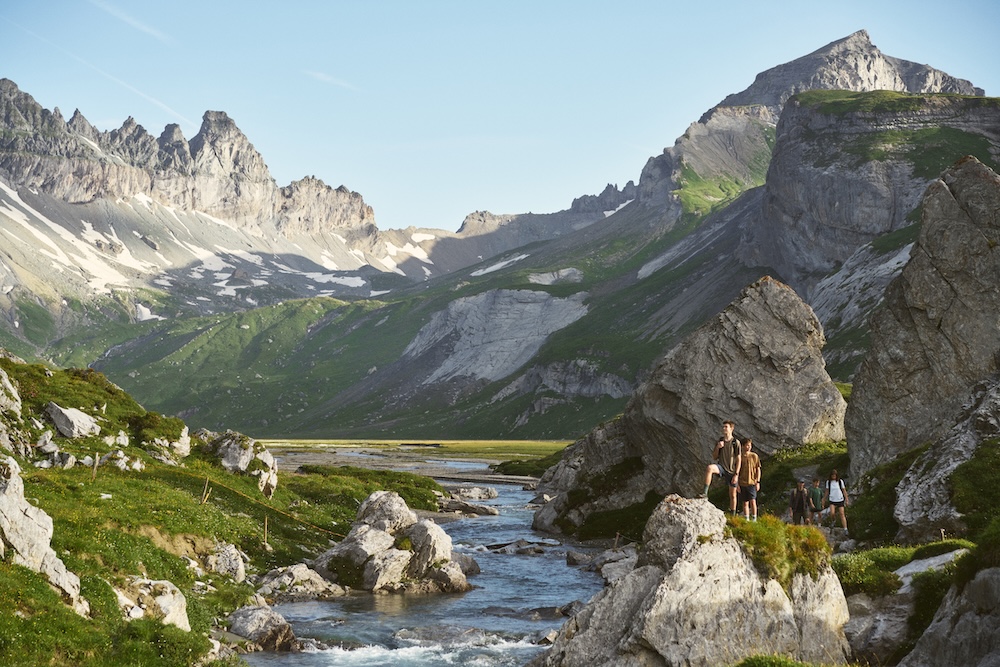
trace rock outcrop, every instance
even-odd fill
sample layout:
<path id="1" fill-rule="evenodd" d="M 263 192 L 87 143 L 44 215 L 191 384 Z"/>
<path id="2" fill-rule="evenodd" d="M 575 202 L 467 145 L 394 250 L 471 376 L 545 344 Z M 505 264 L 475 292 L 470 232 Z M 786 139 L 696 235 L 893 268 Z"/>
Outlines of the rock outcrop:
<path id="1" fill-rule="evenodd" d="M 904 452 L 942 437 L 957 420 L 961 407 L 969 400 L 972 388 L 1000 371 L 1000 340 L 997 336 L 996 313 L 1000 308 L 1000 221 L 995 214 L 1000 208 L 1000 176 L 974 158 L 964 158 L 928 187 L 922 206 L 922 227 L 908 263 L 887 290 L 884 302 L 871 319 L 871 348 L 857 375 L 845 423 L 851 456 L 851 473 L 856 477 Z"/>
<path id="2" fill-rule="evenodd" d="M 916 594 L 911 583 L 915 574 L 940 569 L 966 553 L 964 548 L 952 552 L 910 562 L 894 571 L 901 581 L 901 587 L 891 594 L 873 599 L 864 593 L 857 593 L 847 598 L 850 619 L 843 628 L 851 648 L 852 660 L 861 664 L 881 665 L 891 663 L 907 643 L 912 641 L 909 619 L 914 612 Z"/>
<path id="3" fill-rule="evenodd" d="M 561 628 L 551 648 L 530 663 L 532 667 L 646 665 L 686 665 L 690 667 L 731 664 L 751 655 L 785 655 L 801 661 L 839 664 L 847 661 L 848 646 L 842 629 L 848 618 L 847 604 L 835 573 L 827 565 L 816 578 L 796 573 L 787 593 L 777 581 L 762 577 L 734 538 L 724 536 L 725 516 L 707 501 L 668 496 L 656 509 L 646 526 L 642 551 L 634 570 L 612 582 Z"/>
<path id="4" fill-rule="evenodd" d="M 359 506 L 357 519 L 347 536 L 338 544 L 312 561 L 311 566 L 322 575 L 340 585 L 375 592 L 421 593 L 436 592 L 462 592 L 471 588 L 459 562 L 453 558 L 451 539 L 440 526 L 428 519 L 419 520 L 397 493 L 377 490 Z"/>
<path id="5" fill-rule="evenodd" d="M 164 624 L 173 625 L 187 632 L 191 630 L 187 610 L 186 598 L 177 586 L 168 580 L 152 580 L 141 577 L 129 577 L 124 586 L 115 590 L 119 605 L 127 620 L 146 618 L 158 620 Z"/>
<path id="6" fill-rule="evenodd" d="M 53 523 L 51 517 L 39 508 L 27 502 L 24 496 L 24 488 L 19 466 L 13 458 L 7 457 L 0 464 L 0 557 L 44 575 L 70 606 L 81 615 L 89 615 L 89 603 L 80 596 L 80 581 L 77 575 L 69 571 L 50 545 L 53 532 Z"/>
<path id="7" fill-rule="evenodd" d="M 811 311 L 789 287 L 767 277 L 749 287 L 723 311 L 667 353 L 630 401 L 621 419 L 602 425 L 566 450 L 562 461 L 543 476 L 538 489 L 556 497 L 536 513 L 535 528 L 554 530 L 559 523 L 578 526 L 593 511 L 619 508 L 641 502 L 648 492 L 694 494 L 700 492 L 711 447 L 723 420 L 735 420 L 739 437 L 751 437 L 757 449 L 766 453 L 807 443 L 843 439 L 844 400 L 826 372 L 821 354 L 824 338 L 820 324 Z M 570 492 L 588 499 L 583 505 L 573 505 Z M 622 475 L 627 468 L 629 476 L 610 483 L 608 474 Z"/>
<path id="8" fill-rule="evenodd" d="M 46 413 L 54 423 L 61 435 L 70 438 L 79 438 L 98 435 L 101 429 L 95 418 L 75 408 L 64 408 L 50 401 L 46 407 Z"/>
<path id="9" fill-rule="evenodd" d="M 195 434 L 205 440 L 205 449 L 216 456 L 223 468 L 230 472 L 251 475 L 258 478 L 258 487 L 265 498 L 271 498 L 278 484 L 277 463 L 269 450 L 251 437 L 228 429 L 223 435 L 202 430 Z"/>
<path id="10" fill-rule="evenodd" d="M 287 620 L 268 606 L 264 605 L 255 605 L 240 608 L 233 612 L 228 618 L 230 632 L 251 641 L 261 650 L 281 652 L 294 652 L 299 650 L 301 646 Z"/>
<path id="11" fill-rule="evenodd" d="M 833 42 L 807 55 L 757 74 L 754 84 L 743 91 L 729 96 L 722 101 L 722 106 L 740 106 L 748 104 L 762 104 L 772 107 L 781 107 L 791 95 L 801 91 L 818 89 L 862 91 L 883 90 L 918 93 L 940 92 L 983 96 L 984 90 L 973 86 L 971 82 L 954 77 L 928 66 L 884 55 L 872 42 L 867 30 L 860 30 L 844 38 Z"/>
<path id="12" fill-rule="evenodd" d="M 995 380 L 976 388 L 970 404 L 966 406 L 956 425 L 940 439 L 936 441 L 912 463 L 896 488 L 896 503 L 892 513 L 899 527 L 897 539 L 904 542 L 924 542 L 939 538 L 942 530 L 951 535 L 966 534 L 967 527 L 960 512 L 953 506 L 951 476 L 958 467 L 971 459 L 979 447 L 1000 436 L 1000 383 Z"/>
<path id="13" fill-rule="evenodd" d="M 975 665 L 979 667 L 995 667 L 1000 661 L 1000 568 L 988 568 L 981 571 L 960 590 L 954 586 L 947 593 L 932 622 L 920 638 L 911 652 L 899 663 L 900 667 L 937 667 L 943 665 Z"/>

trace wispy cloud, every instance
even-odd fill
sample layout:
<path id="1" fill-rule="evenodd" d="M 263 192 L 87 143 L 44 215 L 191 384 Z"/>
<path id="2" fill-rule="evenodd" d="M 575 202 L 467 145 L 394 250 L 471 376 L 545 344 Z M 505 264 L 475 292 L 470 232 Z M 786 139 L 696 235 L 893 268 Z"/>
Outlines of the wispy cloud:
<path id="1" fill-rule="evenodd" d="M 344 88 L 349 90 L 356 91 L 357 89 L 354 85 L 348 82 L 329 75 L 325 73 L 316 71 L 307 70 L 303 72 L 308 76 L 318 81 L 328 84 Z"/>
<path id="2" fill-rule="evenodd" d="M 165 44 L 170 44 L 172 40 L 164 33 L 136 19 L 114 6 L 102 0 L 90 0 L 91 4 L 139 31 L 149 35 L 159 41 Z"/>
<path id="3" fill-rule="evenodd" d="M 119 78 L 106 71 L 39 34 L 4 17 L 0 17 L 5 21 L 22 30 L 36 39 L 60 51 L 106 78 L 164 111 L 170 116 L 191 128 L 198 128 L 201 124 L 187 118 L 158 99 L 145 93 Z"/>

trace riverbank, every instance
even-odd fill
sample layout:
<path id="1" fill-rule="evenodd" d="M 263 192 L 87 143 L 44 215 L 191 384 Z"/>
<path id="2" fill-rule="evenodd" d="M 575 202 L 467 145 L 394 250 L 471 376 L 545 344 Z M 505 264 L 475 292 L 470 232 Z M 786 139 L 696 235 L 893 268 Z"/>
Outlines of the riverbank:
<path id="1" fill-rule="evenodd" d="M 269 444 L 268 448 L 276 460 L 280 473 L 291 474 L 303 465 L 350 466 L 376 470 L 388 470 L 411 473 L 443 481 L 466 482 L 478 484 L 513 484 L 534 488 L 539 478 L 528 476 L 498 474 L 491 468 L 502 461 L 494 458 L 462 457 L 450 455 L 446 449 L 432 446 L 419 446 L 378 447 L 372 446 L 312 445 L 307 447 L 275 444 Z"/>

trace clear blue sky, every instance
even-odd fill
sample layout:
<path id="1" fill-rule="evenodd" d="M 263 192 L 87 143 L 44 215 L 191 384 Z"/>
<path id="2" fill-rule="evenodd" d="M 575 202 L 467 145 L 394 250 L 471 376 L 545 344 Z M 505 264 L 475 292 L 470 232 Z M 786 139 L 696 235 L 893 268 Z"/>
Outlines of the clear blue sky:
<path id="1" fill-rule="evenodd" d="M 417 226 L 456 230 L 467 213 L 486 209 L 495 213 L 550 212 L 567 208 L 575 197 L 638 178 L 646 160 L 674 142 L 708 108 L 752 83 L 757 73 L 810 52 L 860 29 L 868 29 L 874 44 L 890 56 L 926 63 L 1000 96 L 1000 4 L 996 0 L 787 2 L 703 1 L 429 1 L 77 0 L 5 0 L 0 6 L 0 77 L 10 78 L 48 110 L 58 106 L 67 120 L 77 107 L 100 130 L 116 129 L 130 115 L 156 137 L 168 123 L 178 123 L 189 140 L 197 133 L 204 110 L 225 110 L 262 154 L 279 186 L 311 174 L 335 187 L 342 184 L 364 195 L 381 229 Z"/>

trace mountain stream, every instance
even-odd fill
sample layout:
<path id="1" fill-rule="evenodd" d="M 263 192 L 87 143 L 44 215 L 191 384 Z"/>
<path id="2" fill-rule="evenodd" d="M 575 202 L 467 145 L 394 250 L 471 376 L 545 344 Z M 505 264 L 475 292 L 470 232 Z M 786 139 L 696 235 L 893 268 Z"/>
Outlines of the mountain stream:
<path id="1" fill-rule="evenodd" d="M 593 548 L 554 541 L 531 530 L 533 510 L 527 506 L 535 494 L 515 485 L 489 483 L 498 491 L 498 499 L 474 502 L 498 508 L 500 516 L 482 516 L 445 523 L 442 527 L 452 537 L 454 550 L 472 555 L 481 566 L 481 573 L 468 578 L 474 589 L 464 594 L 410 596 L 357 594 L 334 600 L 275 605 L 275 610 L 287 619 L 298 638 L 313 638 L 335 648 L 299 653 L 256 653 L 243 656 L 254 667 L 286 667 L 372 666 L 431 667 L 461 665 L 492 667 L 523 665 L 545 648 L 535 641 L 567 620 L 555 610 L 575 601 L 586 602 L 604 586 L 599 574 L 566 565 L 566 549 L 586 552 Z M 530 555 L 492 552 L 488 547 L 508 544 L 521 539 L 542 546 L 543 553 Z M 438 464 L 458 468 L 483 465 L 443 460 Z M 484 486 L 478 481 L 465 484 Z"/>

